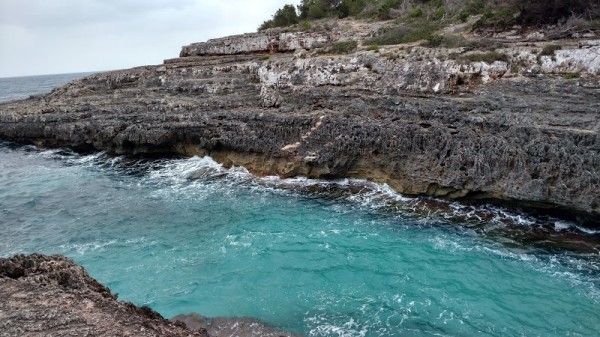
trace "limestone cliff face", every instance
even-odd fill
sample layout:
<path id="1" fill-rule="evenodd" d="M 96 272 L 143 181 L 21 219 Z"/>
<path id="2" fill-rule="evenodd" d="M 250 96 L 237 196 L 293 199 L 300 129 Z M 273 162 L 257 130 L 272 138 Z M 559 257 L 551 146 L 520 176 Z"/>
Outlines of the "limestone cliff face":
<path id="1" fill-rule="evenodd" d="M 183 47 L 179 57 L 218 55 L 226 55 L 256 53 L 267 52 L 285 52 L 294 51 L 300 49 L 313 49 L 328 46 L 331 41 L 331 37 L 326 32 L 316 33 L 282 33 L 251 33 L 243 35 L 214 39 L 201 43 L 196 43 Z"/>
<path id="2" fill-rule="evenodd" d="M 537 56 L 544 42 L 512 43 L 499 50 L 509 59 L 490 63 L 453 60 L 455 53 L 477 53 L 460 49 L 432 49 L 407 44 L 382 48 L 377 52 L 361 47 L 353 54 L 335 55 L 328 52 L 330 44 L 353 37 L 360 42 L 378 28 L 350 21 L 336 30 L 308 33 L 270 32 L 229 37 L 183 47 L 180 58 L 167 60 L 164 64 L 98 74 L 59 87 L 48 95 L 0 105 L 0 138 L 48 146 L 66 146 L 84 150 L 105 150 L 118 154 L 154 154 L 209 155 L 228 165 L 242 165 L 259 174 L 300 175 L 318 178 L 357 177 L 388 183 L 399 192 L 414 195 L 429 195 L 451 198 L 479 198 L 509 201 L 535 207 L 552 207 L 584 216 L 594 224 L 600 215 L 600 84 L 600 42 L 596 40 L 561 41 L 563 48 L 553 56 Z M 562 75 L 576 72 L 581 78 L 568 80 Z"/>

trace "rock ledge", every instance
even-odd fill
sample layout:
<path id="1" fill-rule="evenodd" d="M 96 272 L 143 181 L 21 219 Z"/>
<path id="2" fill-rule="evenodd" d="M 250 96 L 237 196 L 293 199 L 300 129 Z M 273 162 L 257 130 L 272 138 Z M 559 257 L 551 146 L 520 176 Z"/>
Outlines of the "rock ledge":
<path id="1" fill-rule="evenodd" d="M 6 259 L 0 258 L 0 336 L 162 336 L 189 336 L 208 337 L 206 331 L 190 331 L 182 324 L 168 321 L 148 307 L 138 307 L 130 303 L 118 301 L 116 295 L 112 294 L 109 289 L 89 276 L 85 270 L 66 257 L 57 255 L 51 256 L 33 254 L 28 256 L 19 255 Z"/>
<path id="2" fill-rule="evenodd" d="M 414 44 L 386 46 L 375 51 L 362 44 L 383 24 L 343 20 L 330 30 L 307 32 L 268 31 L 212 40 L 184 47 L 179 58 L 166 60 L 164 64 L 96 74 L 55 89 L 51 94 L 22 101 L 0 104 L 0 139 L 51 147 L 67 147 L 88 151 L 100 150 L 127 155 L 209 155 L 225 165 L 243 165 L 257 174 L 322 178 L 356 177 L 388 184 L 400 193 L 456 199 L 487 200 L 555 210 L 600 227 L 600 56 L 600 41 L 595 37 L 549 41 L 502 35 L 503 47 L 497 49 L 506 59 L 488 62 L 451 58 L 455 55 L 476 55 L 487 51 L 461 48 L 427 48 Z M 359 49 L 349 54 L 333 54 L 329 48 L 332 44 L 350 39 L 358 40 Z M 562 45 L 553 56 L 538 54 L 549 43 Z"/>

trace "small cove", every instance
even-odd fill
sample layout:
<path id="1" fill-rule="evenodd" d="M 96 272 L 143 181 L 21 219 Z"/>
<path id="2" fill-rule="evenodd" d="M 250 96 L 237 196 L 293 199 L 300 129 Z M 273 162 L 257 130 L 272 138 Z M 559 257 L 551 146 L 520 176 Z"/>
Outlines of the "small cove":
<path id="1" fill-rule="evenodd" d="M 452 213 L 437 211 L 428 216 L 420 209 L 411 212 L 419 202 L 394 194 L 384 186 L 357 181 L 324 182 L 301 179 L 255 178 L 242 168 L 224 169 L 209 158 L 132 161 L 100 154 L 84 156 L 61 150 L 45 150 L 4 144 L 0 148 L 0 202 L 1 256 L 35 252 L 64 254 L 74 259 L 125 300 L 152 307 L 166 317 L 195 311 L 210 317 L 227 316 L 254 317 L 283 329 L 311 336 L 441 336 L 592 335 L 599 330 L 598 310 L 600 303 L 600 260 L 597 251 L 598 232 L 555 220 L 553 229 L 558 237 L 575 236 L 591 248 L 592 252 L 523 244 L 510 238 L 516 227 L 525 233 L 541 226 L 536 219 L 501 209 L 448 205 Z M 467 213 L 463 224 L 457 223 L 457 212 L 489 214 L 479 225 Z"/>

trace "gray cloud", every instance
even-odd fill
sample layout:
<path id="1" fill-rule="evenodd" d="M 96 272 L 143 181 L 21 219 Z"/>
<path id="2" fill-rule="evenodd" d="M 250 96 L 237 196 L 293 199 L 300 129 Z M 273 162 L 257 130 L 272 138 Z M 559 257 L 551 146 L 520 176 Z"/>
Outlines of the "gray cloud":
<path id="1" fill-rule="evenodd" d="M 253 31 L 277 9 L 286 3 L 297 3 L 299 0 L 267 0 L 261 1 L 227 0 L 59 0 L 0 0 L 0 77 L 39 74 L 105 70 L 161 63 L 163 59 L 176 57 L 182 45 L 221 36 Z"/>

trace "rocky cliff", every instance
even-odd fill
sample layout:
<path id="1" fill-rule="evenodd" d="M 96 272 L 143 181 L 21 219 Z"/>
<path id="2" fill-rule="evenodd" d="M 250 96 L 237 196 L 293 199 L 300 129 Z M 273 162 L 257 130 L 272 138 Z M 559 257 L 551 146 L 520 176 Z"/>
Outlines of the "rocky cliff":
<path id="1" fill-rule="evenodd" d="M 50 94 L 0 105 L 0 138 L 45 146 L 66 146 L 81 150 L 105 150 L 116 154 L 147 155 L 208 155 L 227 165 L 243 165 L 257 174 L 322 178 L 358 177 L 388 184 L 400 193 L 459 199 L 481 199 L 510 202 L 533 207 L 551 208 L 578 216 L 595 225 L 600 215 L 600 43 L 592 37 L 547 42 L 537 32 L 522 36 L 509 33 L 495 37 L 495 59 L 489 60 L 489 51 L 467 47 L 447 48 L 428 48 L 415 43 L 382 47 L 369 47 L 367 40 L 384 25 L 345 20 L 325 29 L 303 32 L 271 31 L 212 40 L 183 47 L 179 58 L 166 60 L 164 64 L 96 74 L 58 88 Z M 358 48 L 346 54 L 336 54 L 336 44 L 352 39 L 358 43 Z M 560 49 L 545 54 L 540 51 L 550 44 L 560 44 Z"/>
<path id="2" fill-rule="evenodd" d="M 147 307 L 138 307 L 131 303 L 118 301 L 117 296 L 106 287 L 94 279 L 80 266 L 68 258 L 59 255 L 49 256 L 38 254 L 19 255 L 9 258 L 0 258 L 0 337 L 27 336 L 95 336 L 178 337 L 182 336 L 191 337 L 292 337 L 296 335 L 284 332 L 251 318 L 207 318 L 195 314 L 179 315 L 171 320 L 166 320 L 158 313 Z"/>
<path id="3" fill-rule="evenodd" d="M 107 288 L 89 276 L 84 269 L 63 256 L 49 256 L 35 254 L 27 256 L 20 255 L 7 259 L 0 258 L 0 336 L 173 336 L 208 336 L 206 330 L 198 331 L 190 331 L 182 324 L 176 324 L 166 320 L 157 313 L 146 307 L 141 308 L 126 302 L 119 302 L 114 294 Z"/>

